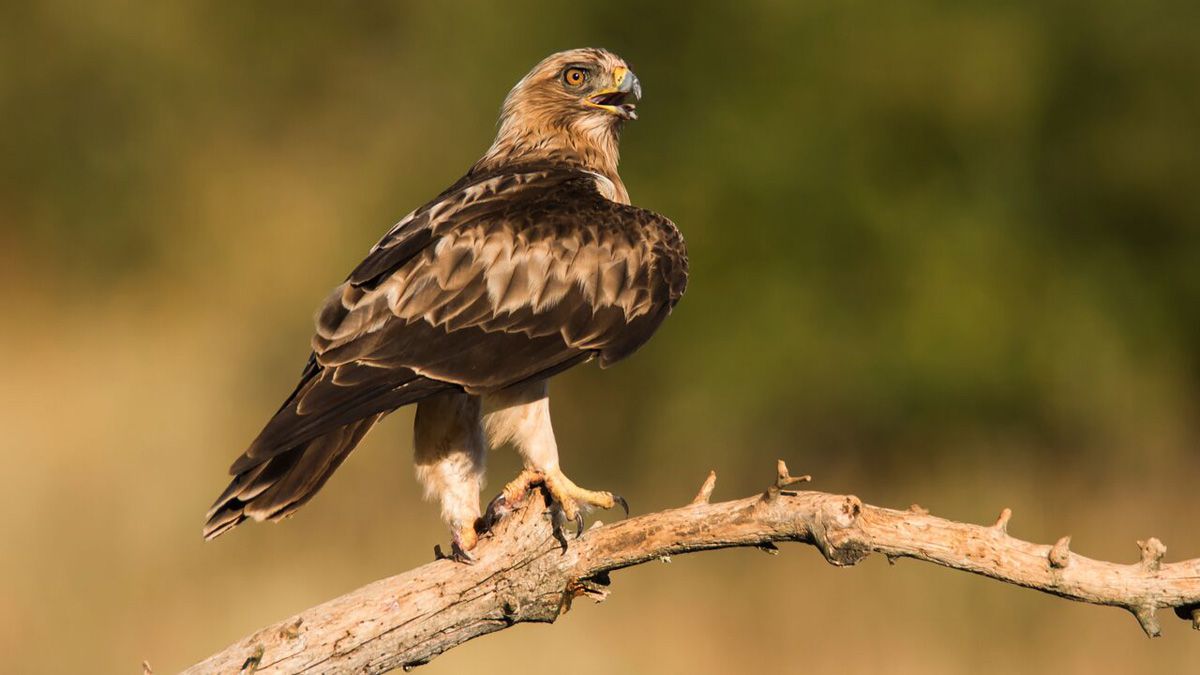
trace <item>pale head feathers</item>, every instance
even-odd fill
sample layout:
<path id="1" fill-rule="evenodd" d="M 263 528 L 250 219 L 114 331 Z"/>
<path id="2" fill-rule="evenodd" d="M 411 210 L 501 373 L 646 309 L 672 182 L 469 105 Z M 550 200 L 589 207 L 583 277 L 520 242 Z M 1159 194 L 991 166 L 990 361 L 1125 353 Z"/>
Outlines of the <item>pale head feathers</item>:
<path id="1" fill-rule="evenodd" d="M 599 106 L 594 104 L 598 92 L 615 91 L 622 83 L 617 80 L 630 70 L 621 58 L 603 49 L 586 48 L 566 51 L 551 55 L 538 64 L 511 89 L 502 106 L 497 137 L 485 155 L 475 166 L 475 170 L 487 170 L 504 164 L 550 160 L 578 166 L 617 181 L 618 143 L 623 122 L 632 117 L 632 106 Z M 584 72 L 582 83 L 572 84 L 571 70 L 577 68 Z M 635 87 L 637 78 L 630 75 Z"/>

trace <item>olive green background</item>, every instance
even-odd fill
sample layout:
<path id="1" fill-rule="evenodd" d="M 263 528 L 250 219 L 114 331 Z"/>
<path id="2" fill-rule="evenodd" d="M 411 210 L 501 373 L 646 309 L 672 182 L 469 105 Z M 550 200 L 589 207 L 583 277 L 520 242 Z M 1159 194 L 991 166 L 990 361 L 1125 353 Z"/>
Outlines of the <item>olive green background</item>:
<path id="1" fill-rule="evenodd" d="M 1200 556 L 1196 478 L 1200 473 L 1200 18 L 1195 2 L 911 2 L 581 3 L 39 2 L 0 7 L 0 594 L 0 657 L 7 672 L 134 673 L 145 658 L 159 673 L 174 672 L 260 626 L 367 582 L 426 562 L 443 533 L 434 506 L 421 502 L 410 464 L 411 410 L 401 410 L 375 431 L 309 506 L 283 525 L 248 525 L 207 545 L 199 539 L 203 513 L 225 483 L 225 470 L 291 388 L 306 355 L 312 310 L 389 225 L 458 177 L 490 142 L 505 91 L 546 53 L 576 46 L 606 46 L 629 60 L 646 94 L 623 140 L 622 174 L 636 203 L 669 215 L 686 234 L 693 264 L 689 293 L 652 343 L 608 372 L 587 365 L 554 382 L 555 423 L 566 469 L 581 484 L 625 493 L 637 513 L 683 504 L 712 468 L 718 470 L 717 499 L 745 496 L 767 485 L 781 456 L 816 487 L 902 508 L 915 501 L 946 517 L 985 523 L 1012 506 L 1012 535 L 1046 543 L 1070 532 L 1077 553 L 1132 563 L 1137 538 L 1162 537 L 1170 559 Z M 1150 642 L 1123 611 L 1074 604 L 918 563 L 870 558 L 853 570 L 832 569 L 810 548 L 786 546 L 777 558 L 746 550 L 710 553 L 618 573 L 605 606 L 579 605 L 555 626 L 523 626 L 462 646 L 422 669 L 430 673 L 1027 672 L 1184 672 L 1200 661 L 1200 637 L 1164 612 L 1165 638 Z M 492 457 L 488 497 L 519 468 L 510 450 Z"/>

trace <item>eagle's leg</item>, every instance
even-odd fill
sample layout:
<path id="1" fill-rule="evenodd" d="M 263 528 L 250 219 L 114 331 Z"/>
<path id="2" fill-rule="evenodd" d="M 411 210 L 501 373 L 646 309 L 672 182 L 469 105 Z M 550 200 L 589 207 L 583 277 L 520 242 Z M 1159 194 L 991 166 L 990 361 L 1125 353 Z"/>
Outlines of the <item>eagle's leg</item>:
<path id="1" fill-rule="evenodd" d="M 597 507 L 608 509 L 619 503 L 628 512 L 624 499 L 609 492 L 588 490 L 578 486 L 563 473 L 559 465 L 557 447 L 550 418 L 546 382 L 540 381 L 486 395 L 483 401 L 484 425 L 492 447 L 511 441 L 523 456 L 526 467 L 516 479 L 508 484 L 496 499 L 490 504 L 482 522 L 486 530 L 514 505 L 524 500 L 532 486 L 543 484 L 565 520 L 582 524 L 581 507 Z"/>
<path id="2" fill-rule="evenodd" d="M 443 393 L 421 401 L 417 407 L 414 427 L 415 471 L 428 499 L 438 498 L 442 517 L 451 533 L 453 558 L 465 562 L 472 561 L 471 551 L 477 543 L 476 522 L 480 518 L 479 493 L 484 472 L 486 447 L 481 422 L 479 397 L 458 393 Z"/>

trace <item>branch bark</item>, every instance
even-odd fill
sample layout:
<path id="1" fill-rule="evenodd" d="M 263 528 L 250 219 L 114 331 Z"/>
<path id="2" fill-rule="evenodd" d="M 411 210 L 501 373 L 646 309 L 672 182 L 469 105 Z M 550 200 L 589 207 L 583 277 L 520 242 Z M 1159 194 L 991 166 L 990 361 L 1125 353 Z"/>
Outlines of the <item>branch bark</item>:
<path id="1" fill-rule="evenodd" d="M 711 474 L 692 504 L 592 528 L 563 549 L 554 538 L 543 501 L 537 499 L 505 518 L 475 552 L 477 562 L 469 566 L 443 559 L 366 586 L 260 630 L 186 670 L 185 674 L 375 672 L 415 667 L 468 640 L 524 622 L 554 622 L 580 595 L 603 601 L 609 591 L 609 572 L 673 555 L 729 547 L 757 547 L 774 553 L 776 542 L 811 543 L 834 566 L 853 565 L 874 551 L 891 559 L 908 557 L 1087 603 L 1120 607 L 1131 612 L 1149 637 L 1161 634 L 1155 611 L 1169 607 L 1200 630 L 1200 559 L 1164 564 L 1165 546 L 1154 537 L 1138 543 L 1142 558 L 1132 565 L 1098 561 L 1070 552 L 1068 536 L 1051 545 L 1033 544 L 1007 535 L 1010 509 L 1004 509 L 993 526 L 980 526 L 937 518 L 918 506 L 902 511 L 866 505 L 854 496 L 786 489 L 808 477 L 792 477 L 780 460 L 776 481 L 761 495 L 713 504 L 709 502 L 716 474 Z"/>

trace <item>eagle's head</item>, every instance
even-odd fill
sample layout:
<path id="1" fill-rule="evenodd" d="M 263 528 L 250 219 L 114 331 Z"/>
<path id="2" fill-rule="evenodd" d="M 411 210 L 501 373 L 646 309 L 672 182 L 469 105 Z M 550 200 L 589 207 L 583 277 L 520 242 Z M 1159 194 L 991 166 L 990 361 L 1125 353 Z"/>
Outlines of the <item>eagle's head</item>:
<path id="1" fill-rule="evenodd" d="M 503 104 L 496 141 L 480 163 L 490 165 L 500 162 L 556 160 L 580 164 L 591 169 L 615 176 L 618 157 L 617 143 L 623 122 L 636 118 L 634 101 L 640 99 L 641 87 L 637 77 L 621 58 L 603 49 L 583 48 L 553 54 L 538 64 L 511 89 Z"/>
<path id="2" fill-rule="evenodd" d="M 641 97 L 640 82 L 621 58 L 603 49 L 584 48 L 557 53 L 546 58 L 536 66 L 510 91 L 503 108 L 502 121 L 512 117 L 531 117 L 546 124 L 568 129 L 572 128 L 600 126 L 618 126 L 624 120 L 636 118 L 634 101 Z"/>

